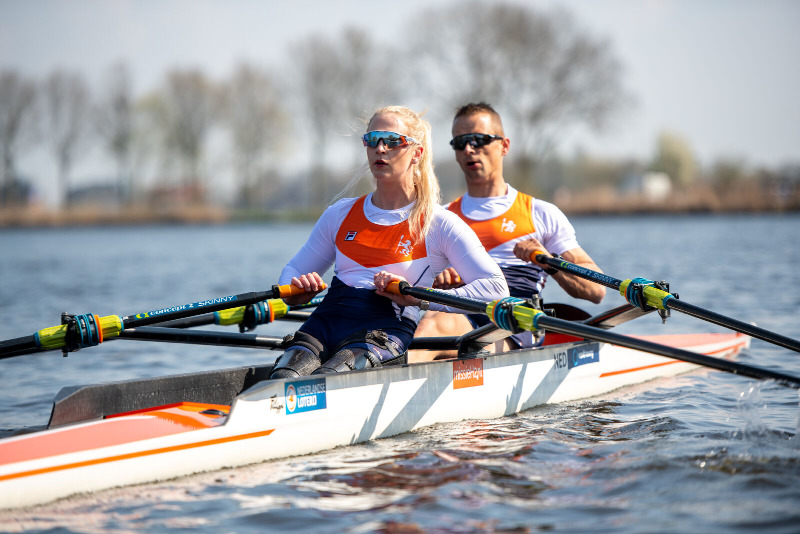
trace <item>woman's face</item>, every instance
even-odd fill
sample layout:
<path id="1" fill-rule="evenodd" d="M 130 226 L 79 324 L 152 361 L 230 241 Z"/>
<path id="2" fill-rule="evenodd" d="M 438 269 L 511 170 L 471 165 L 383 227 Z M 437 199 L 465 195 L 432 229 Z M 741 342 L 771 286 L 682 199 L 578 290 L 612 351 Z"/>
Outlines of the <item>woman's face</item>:
<path id="1" fill-rule="evenodd" d="M 419 144 L 411 144 L 405 147 L 400 147 L 389 150 L 382 141 L 374 148 L 367 146 L 366 150 L 370 169 L 378 184 L 388 180 L 407 180 L 413 184 L 413 167 L 420 159 L 423 149 Z M 375 115 L 369 123 L 368 131 L 390 131 L 409 136 L 409 130 L 399 116 L 391 113 Z"/>

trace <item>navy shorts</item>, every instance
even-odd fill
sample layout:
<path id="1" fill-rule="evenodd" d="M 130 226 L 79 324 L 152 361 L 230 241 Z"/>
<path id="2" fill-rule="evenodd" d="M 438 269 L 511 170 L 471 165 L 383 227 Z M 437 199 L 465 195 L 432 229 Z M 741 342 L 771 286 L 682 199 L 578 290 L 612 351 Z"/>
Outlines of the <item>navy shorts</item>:
<path id="1" fill-rule="evenodd" d="M 373 330 L 380 330 L 386 333 L 399 352 L 405 352 L 412 341 L 417 324 L 409 318 L 398 316 L 391 300 L 376 294 L 374 290 L 352 288 L 334 277 L 326 295 L 299 330 L 308 334 L 319 340 L 330 354 L 347 338 L 359 332 Z M 377 354 L 382 360 L 393 357 L 390 352 L 381 350 L 381 354 Z M 360 346 L 365 345 L 354 341 L 350 346 Z M 369 349 L 374 353 L 375 346 L 370 344 Z"/>

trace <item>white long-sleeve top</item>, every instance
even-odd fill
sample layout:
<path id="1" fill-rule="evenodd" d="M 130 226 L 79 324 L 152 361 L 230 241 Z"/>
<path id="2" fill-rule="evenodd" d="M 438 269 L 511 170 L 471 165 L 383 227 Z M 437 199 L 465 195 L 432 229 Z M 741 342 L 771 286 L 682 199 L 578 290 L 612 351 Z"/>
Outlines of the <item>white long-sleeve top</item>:
<path id="1" fill-rule="evenodd" d="M 418 250 L 423 244 L 413 244 L 406 234 L 400 234 L 399 239 L 380 243 L 386 235 L 393 236 L 403 230 L 414 203 L 396 210 L 384 210 L 372 205 L 370 193 L 364 200 L 352 198 L 342 199 L 326 209 L 314 227 L 306 243 L 284 268 L 280 277 L 280 284 L 289 284 L 292 278 L 315 271 L 323 276 L 333 265 L 336 277 L 344 283 L 355 288 L 374 289 L 374 275 L 382 270 L 402 276 L 413 285 L 430 287 L 436 274 L 452 264 L 466 284 L 445 292 L 468 298 L 490 301 L 508 296 L 508 288 L 502 272 L 496 263 L 488 254 L 475 233 L 456 215 L 439 206 L 435 208 L 431 227 L 424 241 L 424 251 Z M 419 316 L 418 307 L 404 308 L 403 314 L 417 322 Z M 467 313 L 462 310 L 432 303 L 429 308 L 434 310 Z M 353 253 L 349 242 L 370 241 L 362 244 L 362 253 Z M 363 204 L 362 210 L 358 212 L 358 204 Z M 367 255 L 364 250 L 374 252 Z"/>

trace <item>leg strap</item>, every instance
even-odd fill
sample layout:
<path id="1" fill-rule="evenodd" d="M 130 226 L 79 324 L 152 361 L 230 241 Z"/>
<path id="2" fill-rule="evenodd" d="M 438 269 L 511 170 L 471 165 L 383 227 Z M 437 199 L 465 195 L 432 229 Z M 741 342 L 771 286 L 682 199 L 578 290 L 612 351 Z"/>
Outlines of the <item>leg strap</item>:
<path id="1" fill-rule="evenodd" d="M 287 378 L 295 378 L 309 375 L 320 366 L 325 350 L 321 343 L 311 335 L 298 331 L 291 338 L 287 338 L 284 342 L 287 346 L 286 350 L 277 360 L 270 375 L 270 379 Z"/>
<path id="2" fill-rule="evenodd" d="M 407 363 L 407 352 L 401 350 L 400 346 L 387 334 L 381 330 L 361 331 L 343 340 L 338 346 L 333 356 L 316 370 L 313 374 L 322 374 L 372 368 Z"/>

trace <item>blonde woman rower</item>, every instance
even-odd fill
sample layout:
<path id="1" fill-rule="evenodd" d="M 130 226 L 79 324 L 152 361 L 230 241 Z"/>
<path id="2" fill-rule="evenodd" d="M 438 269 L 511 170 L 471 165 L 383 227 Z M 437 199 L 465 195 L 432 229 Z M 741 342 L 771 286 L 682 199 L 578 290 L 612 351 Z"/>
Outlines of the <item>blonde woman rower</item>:
<path id="1" fill-rule="evenodd" d="M 270 378 L 289 378 L 406 363 L 408 349 L 419 319 L 419 298 L 385 292 L 387 285 L 394 280 L 405 280 L 414 285 L 430 287 L 436 275 L 450 265 L 457 270 L 465 284 L 449 293 L 488 301 L 508 297 L 508 289 L 501 270 L 485 250 L 475 233 L 455 214 L 439 205 L 439 185 L 433 170 L 430 125 L 415 112 L 405 107 L 392 106 L 379 109 L 372 115 L 363 139 L 369 169 L 374 179 L 375 191 L 363 197 L 341 199 L 328 207 L 316 224 L 307 242 L 282 271 L 280 284 L 292 283 L 308 292 L 285 300 L 290 304 L 302 304 L 324 288 L 321 275 L 333 266 L 334 276 L 325 298 L 296 333 L 283 355 L 276 362 Z M 459 311 L 431 303 L 429 308 L 441 311 Z"/>

